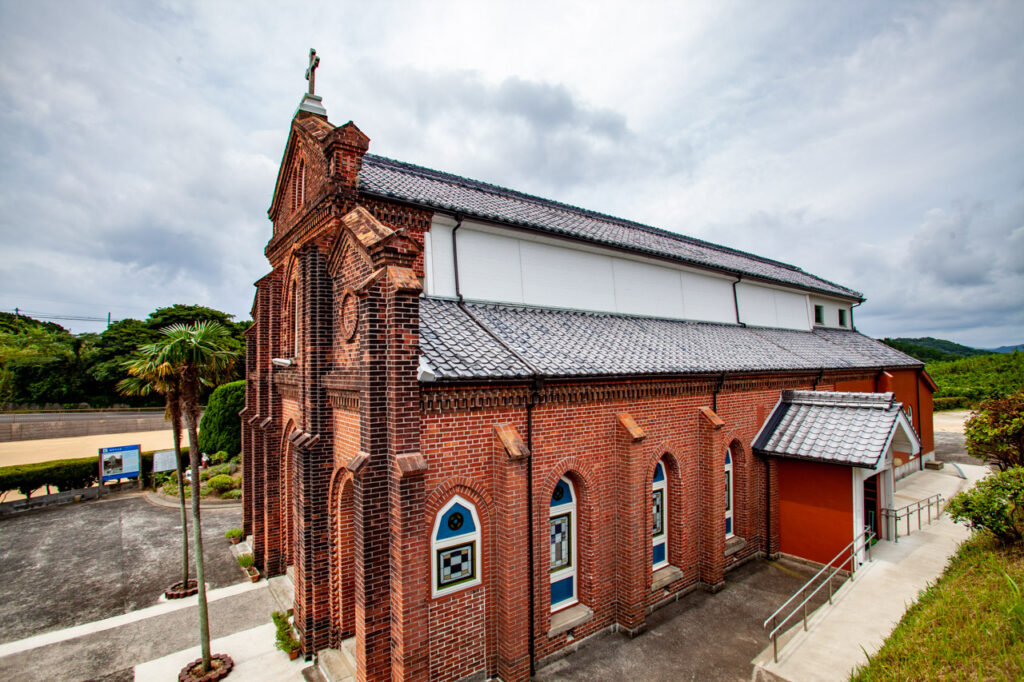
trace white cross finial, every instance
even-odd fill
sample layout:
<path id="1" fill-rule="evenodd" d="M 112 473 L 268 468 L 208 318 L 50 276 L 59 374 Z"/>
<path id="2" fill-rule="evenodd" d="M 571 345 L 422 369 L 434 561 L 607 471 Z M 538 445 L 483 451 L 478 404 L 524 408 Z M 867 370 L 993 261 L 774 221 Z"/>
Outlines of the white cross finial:
<path id="1" fill-rule="evenodd" d="M 305 73 L 305 77 L 309 82 L 308 92 L 310 95 L 315 94 L 315 71 L 319 64 L 320 59 L 316 54 L 316 50 L 311 48 L 309 55 L 309 65 Z"/>

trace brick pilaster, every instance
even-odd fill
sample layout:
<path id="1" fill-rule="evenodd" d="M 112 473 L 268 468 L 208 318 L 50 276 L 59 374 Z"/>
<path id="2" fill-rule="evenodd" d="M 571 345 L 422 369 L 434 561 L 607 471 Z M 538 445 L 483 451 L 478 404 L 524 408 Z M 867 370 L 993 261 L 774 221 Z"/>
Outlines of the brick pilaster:
<path id="1" fill-rule="evenodd" d="M 616 560 L 615 583 L 616 602 L 615 617 L 617 625 L 631 636 L 639 635 L 645 627 L 645 597 L 651 565 L 650 516 L 647 510 L 651 497 L 646 479 L 646 462 L 643 449 L 644 433 L 629 414 L 621 413 L 616 416 L 615 443 L 618 457 L 616 483 L 617 502 L 616 527 Z"/>
<path id="2" fill-rule="evenodd" d="M 710 408 L 702 407 L 698 421 L 699 441 L 698 485 L 699 489 L 699 512 L 698 516 L 699 532 L 698 570 L 700 579 L 707 589 L 716 591 L 724 586 L 725 546 L 725 481 L 724 462 L 726 446 L 723 433 L 724 422 Z"/>

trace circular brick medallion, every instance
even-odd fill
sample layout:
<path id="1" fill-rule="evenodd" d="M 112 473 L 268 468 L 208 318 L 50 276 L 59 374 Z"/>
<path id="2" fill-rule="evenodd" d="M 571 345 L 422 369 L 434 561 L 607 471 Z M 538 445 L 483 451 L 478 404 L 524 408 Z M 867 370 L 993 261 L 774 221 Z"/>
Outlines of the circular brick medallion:
<path id="1" fill-rule="evenodd" d="M 343 340 L 348 341 L 354 336 L 357 328 L 358 318 L 358 303 L 357 298 L 354 293 L 350 291 L 346 291 L 340 304 L 341 329 Z"/>

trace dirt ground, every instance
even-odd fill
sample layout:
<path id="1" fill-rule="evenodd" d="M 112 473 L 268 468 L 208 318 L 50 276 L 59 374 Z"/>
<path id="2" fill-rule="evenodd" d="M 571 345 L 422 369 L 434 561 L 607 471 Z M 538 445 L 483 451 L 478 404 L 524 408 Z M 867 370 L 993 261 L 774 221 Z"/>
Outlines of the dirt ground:
<path id="1" fill-rule="evenodd" d="M 126 445 L 140 444 L 142 451 L 173 448 L 173 433 L 170 429 L 159 431 L 136 432 L 35 440 L 4 442 L 0 444 L 0 466 L 6 466 L 55 460 L 97 456 L 99 448 Z"/>
<path id="2" fill-rule="evenodd" d="M 935 433 L 963 433 L 964 427 L 964 423 L 970 415 L 970 410 L 952 410 L 935 412 L 933 416 L 933 424 Z"/>

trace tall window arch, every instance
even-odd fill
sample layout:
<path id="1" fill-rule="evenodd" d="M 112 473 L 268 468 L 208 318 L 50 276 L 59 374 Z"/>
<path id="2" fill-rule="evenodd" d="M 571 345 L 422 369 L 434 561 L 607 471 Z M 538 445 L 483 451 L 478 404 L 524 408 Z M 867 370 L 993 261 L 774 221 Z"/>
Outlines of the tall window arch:
<path id="1" fill-rule="evenodd" d="M 298 306 L 297 289 L 294 279 L 290 285 L 290 326 L 292 351 L 291 356 L 296 359 L 299 354 L 299 338 L 300 334 L 299 323 L 300 317 L 297 310 Z"/>
<path id="2" fill-rule="evenodd" d="M 668 565 L 668 491 L 665 466 L 663 461 L 659 461 L 654 472 L 651 489 L 652 503 L 652 570 L 657 570 Z"/>
<path id="3" fill-rule="evenodd" d="M 727 448 L 724 467 L 725 471 L 725 529 L 727 538 L 734 536 L 734 521 L 733 512 L 734 508 L 733 499 L 734 482 L 733 473 L 733 458 L 731 452 L 731 448 Z"/>
<path id="4" fill-rule="evenodd" d="M 556 485 L 552 494 L 549 510 L 550 584 L 550 594 L 551 610 L 556 611 L 577 603 L 577 590 L 578 586 L 577 573 L 578 562 L 577 557 L 577 501 L 574 486 L 567 477 L 562 477 Z"/>
<path id="5" fill-rule="evenodd" d="M 294 167 L 292 179 L 292 209 L 294 210 L 301 206 L 304 201 L 305 177 L 305 168 L 304 159 L 300 157 Z"/>
<path id="6" fill-rule="evenodd" d="M 481 559 L 480 522 L 474 505 L 460 496 L 455 496 L 444 506 L 436 516 L 432 532 L 431 572 L 432 576 L 432 596 L 437 597 L 481 584 Z"/>

